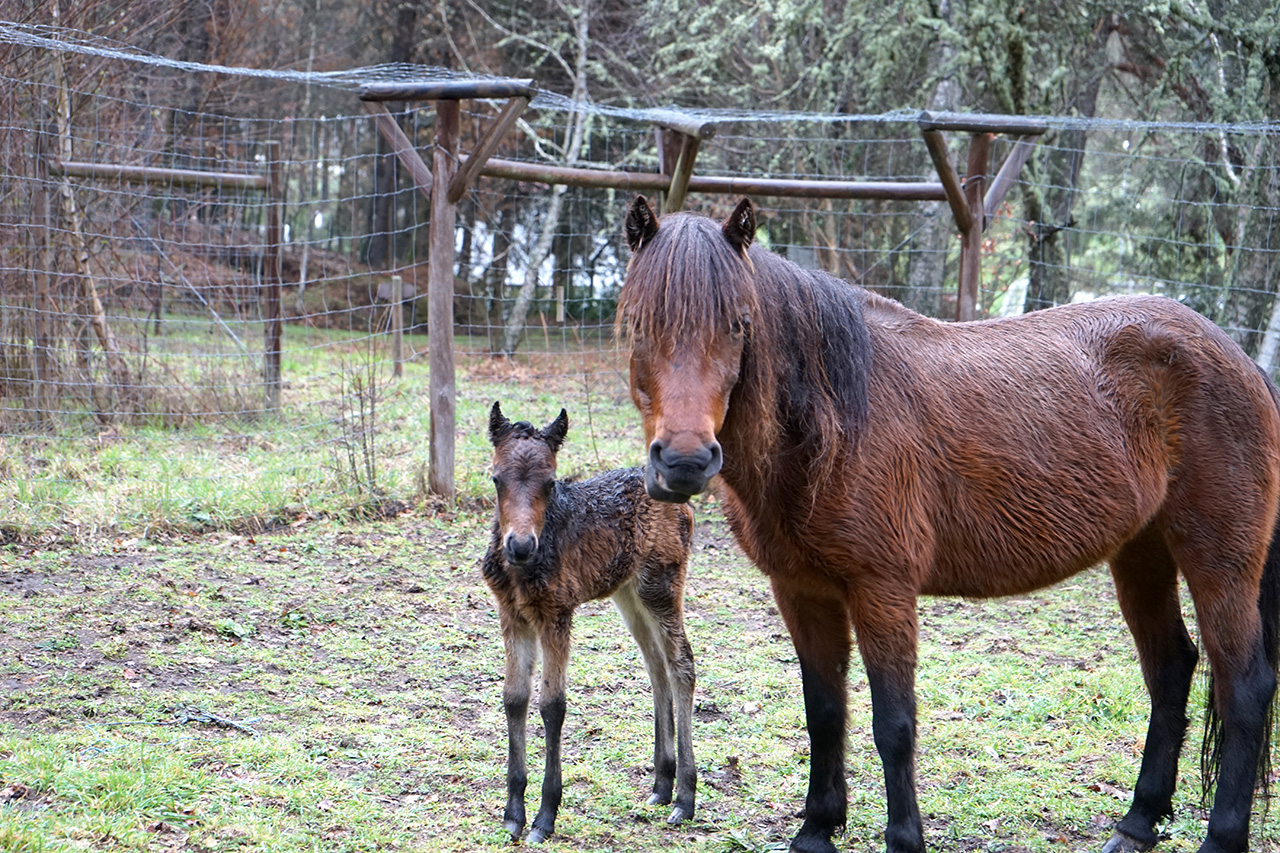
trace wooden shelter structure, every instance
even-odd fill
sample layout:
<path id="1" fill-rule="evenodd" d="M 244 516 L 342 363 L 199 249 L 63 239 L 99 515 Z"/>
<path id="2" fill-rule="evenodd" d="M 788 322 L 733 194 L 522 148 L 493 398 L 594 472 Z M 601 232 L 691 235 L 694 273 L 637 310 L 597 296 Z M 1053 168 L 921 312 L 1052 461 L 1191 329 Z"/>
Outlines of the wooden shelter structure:
<path id="1" fill-rule="evenodd" d="M 428 485 L 433 493 L 454 495 L 455 372 L 452 337 L 455 204 L 479 177 L 658 193 L 660 209 L 667 214 L 682 209 L 689 192 L 778 197 L 948 202 L 962 239 L 956 320 L 977 319 L 982 234 L 1048 125 L 1039 119 L 975 114 L 922 112 L 916 119 L 940 180 L 934 182 L 814 180 L 699 176 L 693 173 L 701 144 L 716 133 L 718 121 L 655 121 L 660 171 L 654 173 L 600 170 L 512 161 L 491 157 L 536 93 L 531 80 L 499 79 L 437 83 L 371 83 L 358 90 L 380 131 L 423 195 L 430 199 L 428 307 L 430 390 L 430 439 Z M 427 166 L 385 106 L 386 101 L 433 101 L 435 108 L 433 169 Z M 506 99 L 498 117 L 472 152 L 462 156 L 458 151 L 460 105 L 462 99 Z M 952 163 L 943 132 L 969 133 L 967 170 L 962 177 Z M 995 177 L 987 181 L 991 141 L 997 133 L 1013 137 L 1013 146 Z"/>

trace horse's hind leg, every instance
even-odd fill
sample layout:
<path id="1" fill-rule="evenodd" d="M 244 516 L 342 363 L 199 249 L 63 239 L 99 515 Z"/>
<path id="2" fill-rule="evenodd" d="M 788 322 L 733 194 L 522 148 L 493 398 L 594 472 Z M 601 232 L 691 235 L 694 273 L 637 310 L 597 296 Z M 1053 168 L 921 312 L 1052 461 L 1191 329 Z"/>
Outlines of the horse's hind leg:
<path id="1" fill-rule="evenodd" d="M 505 649 L 505 674 L 503 692 L 504 709 L 507 721 L 509 746 L 507 779 L 508 797 L 503 817 L 504 827 L 514 838 L 518 838 L 526 823 L 524 798 L 527 782 L 526 751 L 527 715 L 532 674 L 536 659 L 537 640 L 535 631 L 530 624 L 517 616 L 508 617 L 506 611 L 500 611 Z"/>
<path id="2" fill-rule="evenodd" d="M 645 573 L 636 582 L 624 585 L 615 595 L 614 600 L 642 652 L 653 691 L 655 716 L 654 783 L 648 805 L 669 804 L 675 792 L 675 804 L 667 822 L 674 824 L 693 816 L 696 798 L 696 767 L 693 755 L 691 725 L 695 671 L 691 650 L 684 632 L 679 586 L 664 580 L 657 583 Z"/>
<path id="3" fill-rule="evenodd" d="M 541 628 L 541 642 L 543 658 L 540 710 L 545 732 L 546 762 L 541 794 L 541 804 L 528 835 L 529 843 L 539 843 L 554 833 L 555 822 L 562 796 L 561 750 L 562 729 L 566 711 L 566 682 L 572 615 L 571 611 Z"/>
<path id="4" fill-rule="evenodd" d="M 1230 561 L 1218 556 L 1208 569 L 1191 569 L 1185 561 L 1180 563 L 1195 603 L 1202 639 L 1212 667 L 1214 690 L 1212 700 L 1221 724 L 1215 750 L 1220 761 L 1216 792 L 1206 837 L 1199 853 L 1243 853 L 1247 850 L 1250 815 L 1261 752 L 1267 740 L 1268 711 L 1275 688 L 1275 678 L 1264 653 L 1258 603 L 1257 577 L 1246 570 L 1248 559 Z"/>
<path id="5" fill-rule="evenodd" d="M 1140 772 L 1135 786 L 1133 803 L 1102 852 L 1107 853 L 1150 849 L 1157 841 L 1155 823 L 1172 814 L 1172 798 L 1176 784 L 1178 760 L 1187 727 L 1186 706 L 1198 654 L 1182 620 L 1178 596 L 1176 567 L 1160 532 L 1149 528 L 1125 546 L 1110 562 L 1120 607 L 1135 640 L 1144 678 L 1151 700 L 1152 711 Z"/>

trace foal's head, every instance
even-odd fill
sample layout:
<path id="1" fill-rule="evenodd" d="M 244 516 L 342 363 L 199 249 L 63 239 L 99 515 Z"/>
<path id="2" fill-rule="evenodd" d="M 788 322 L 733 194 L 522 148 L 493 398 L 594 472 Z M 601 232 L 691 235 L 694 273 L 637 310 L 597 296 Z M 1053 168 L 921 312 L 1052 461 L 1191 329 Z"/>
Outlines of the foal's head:
<path id="1" fill-rule="evenodd" d="M 620 299 L 619 327 L 631 340 L 631 395 L 642 416 L 649 451 L 646 469 L 646 487 L 651 498 L 680 503 L 705 490 L 724 462 L 717 436 L 724 424 L 731 394 L 739 379 L 753 315 L 760 310 L 748 281 L 753 265 L 747 254 L 757 228 L 754 207 L 745 198 L 724 223 L 718 226 L 705 217 L 682 213 L 664 218 L 661 227 L 647 202 L 641 195 L 630 206 L 624 228 L 633 254 Z"/>
<path id="2" fill-rule="evenodd" d="M 567 413 L 562 409 L 558 417 L 542 430 L 524 421 L 512 423 L 502 413 L 499 403 L 495 402 L 490 412 L 489 425 L 489 439 L 494 446 L 493 479 L 497 493 L 497 521 L 505 556 L 510 563 L 520 566 L 529 563 L 537 552 L 546 517 L 546 510 L 554 491 L 556 472 L 556 455 L 566 436 L 568 425 Z"/>

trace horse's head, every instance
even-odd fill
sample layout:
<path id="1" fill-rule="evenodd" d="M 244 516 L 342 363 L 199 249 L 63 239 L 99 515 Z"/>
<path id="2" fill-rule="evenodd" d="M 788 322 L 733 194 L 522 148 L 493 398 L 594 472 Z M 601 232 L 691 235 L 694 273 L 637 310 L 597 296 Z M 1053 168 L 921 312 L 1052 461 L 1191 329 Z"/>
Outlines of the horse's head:
<path id="1" fill-rule="evenodd" d="M 631 339 L 630 392 L 641 414 L 649 447 L 645 485 L 651 498 L 680 503 L 705 490 L 724 462 L 717 436 L 724 424 L 732 391 L 738 382 L 754 307 L 749 288 L 740 286 L 752 267 L 747 252 L 755 234 L 755 211 L 745 198 L 720 228 L 705 217 L 682 214 L 664 219 L 661 226 L 644 197 L 637 197 L 627 213 L 625 231 L 633 254 L 620 300 L 620 325 Z"/>
<path id="2" fill-rule="evenodd" d="M 505 556 L 512 565 L 526 565 L 536 556 L 546 517 L 546 510 L 554 492 L 556 476 L 556 455 L 564 440 L 568 429 L 567 413 L 562 409 L 558 417 L 543 429 L 537 429 L 527 422 L 510 422 L 502 413 L 499 403 L 495 402 L 490 412 L 489 437 L 494 447 L 493 480 L 497 494 L 497 521 Z"/>

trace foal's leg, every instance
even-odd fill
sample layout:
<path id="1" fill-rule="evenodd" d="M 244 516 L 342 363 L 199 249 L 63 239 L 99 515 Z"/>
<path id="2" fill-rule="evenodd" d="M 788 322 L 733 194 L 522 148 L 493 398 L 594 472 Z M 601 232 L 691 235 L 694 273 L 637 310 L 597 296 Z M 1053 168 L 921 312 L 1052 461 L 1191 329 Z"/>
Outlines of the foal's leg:
<path id="1" fill-rule="evenodd" d="M 1154 824 L 1172 814 L 1172 798 L 1176 784 L 1178 760 L 1187 726 L 1186 707 L 1198 653 L 1184 626 L 1179 605 L 1176 567 L 1160 532 L 1149 528 L 1119 551 L 1110 564 L 1121 610 L 1134 637 L 1152 707 L 1147 738 L 1132 805 L 1105 846 L 1102 853 L 1119 853 L 1147 850 L 1158 841 Z"/>
<path id="2" fill-rule="evenodd" d="M 807 725 L 810 741 L 810 775 L 803 825 L 790 844 L 795 853 L 835 853 L 830 837 L 846 824 L 847 804 L 844 758 L 846 719 L 846 682 L 851 644 L 849 615 L 842 595 L 835 589 L 814 587 L 791 575 L 773 574 L 771 580 L 775 601 L 791 635 L 800 664 Z"/>
<path id="3" fill-rule="evenodd" d="M 526 755 L 527 715 L 532 674 L 536 658 L 537 645 L 536 634 L 531 624 L 516 616 L 508 617 L 504 612 L 501 616 L 505 653 L 505 671 L 503 699 L 507 722 L 509 747 L 507 779 L 508 798 L 504 813 L 504 828 L 515 838 L 519 837 L 526 822 L 524 798 L 527 780 Z"/>
<path id="4" fill-rule="evenodd" d="M 529 843 L 538 843 L 552 835 L 562 794 L 561 757 L 561 737 L 566 708 L 566 676 L 570 644 L 571 611 L 541 629 L 541 643 L 543 655 L 542 679 L 540 695 L 540 712 L 544 724 L 546 744 L 546 765 L 542 788 L 541 804 L 528 836 Z"/>
<path id="5" fill-rule="evenodd" d="M 671 803 L 676 772 L 676 754 L 674 740 L 673 702 L 670 676 L 659 638 L 659 628 L 653 614 L 641 600 L 634 579 L 622 586 L 612 598 L 642 653 L 653 694 L 655 735 L 654 748 L 654 784 L 647 805 L 663 805 Z"/>
<path id="6" fill-rule="evenodd" d="M 660 561 L 647 566 L 638 577 L 636 587 L 650 622 L 654 648 L 664 674 L 666 721 L 669 740 L 672 709 L 675 717 L 677 743 L 676 778 L 676 801 L 667 823 L 674 824 L 693 816 L 696 797 L 696 769 L 692 741 L 693 697 L 696 679 L 694 660 L 684 629 L 683 610 L 683 595 L 684 563 Z M 670 794 L 670 775 L 667 775 L 667 794 Z"/>

